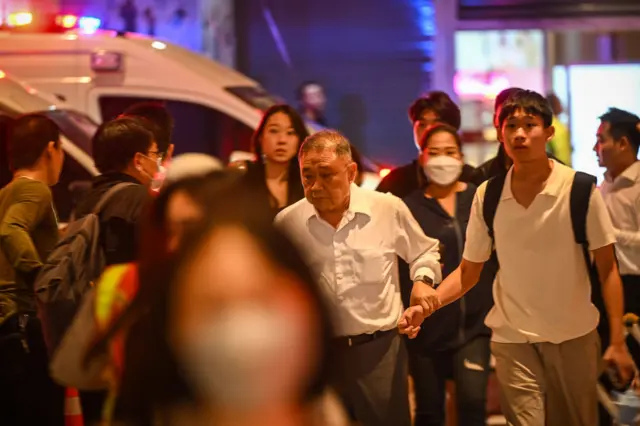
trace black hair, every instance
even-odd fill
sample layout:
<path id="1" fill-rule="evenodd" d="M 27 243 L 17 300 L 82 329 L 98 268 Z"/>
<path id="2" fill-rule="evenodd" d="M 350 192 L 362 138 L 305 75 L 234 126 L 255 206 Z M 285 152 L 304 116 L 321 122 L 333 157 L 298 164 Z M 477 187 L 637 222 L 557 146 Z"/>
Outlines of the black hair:
<path id="1" fill-rule="evenodd" d="M 461 151 L 462 145 L 460 136 L 458 133 L 456 128 L 445 123 L 436 123 L 428 128 L 424 133 L 420 141 L 420 147 L 422 152 L 427 148 L 427 144 L 430 138 L 434 136 L 435 134 L 443 132 L 448 133 L 454 137 L 457 146 Z"/>
<path id="2" fill-rule="evenodd" d="M 562 103 L 560 99 L 555 93 L 551 92 L 546 94 L 546 98 L 554 114 L 555 115 L 559 115 L 562 111 Z"/>
<path id="3" fill-rule="evenodd" d="M 250 186 L 241 189 L 233 185 L 227 185 L 219 190 L 214 197 L 218 202 L 211 202 L 208 206 L 205 223 L 187 234 L 176 257 L 160 263 L 151 263 L 144 266 L 145 262 L 141 261 L 140 272 L 139 311 L 144 314 L 129 330 L 126 344 L 124 369 L 119 396 L 119 405 L 116 415 L 116 419 L 139 425 L 150 425 L 158 411 L 183 403 L 197 403 L 195 391 L 183 374 L 180 364 L 168 337 L 172 323 L 172 296 L 184 277 L 185 270 L 197 258 L 197 254 L 210 239 L 215 230 L 227 226 L 239 226 L 248 232 L 272 261 L 296 276 L 310 298 L 320 318 L 320 328 L 317 338 L 319 342 L 319 360 L 308 381 L 307 391 L 300 402 L 312 400 L 323 394 L 332 379 L 336 360 L 333 356 L 331 342 L 333 331 L 329 311 L 309 268 L 304 261 L 300 252 L 286 236 L 273 226 L 269 213 L 256 208 Z"/>
<path id="4" fill-rule="evenodd" d="M 54 121 L 47 117 L 41 114 L 27 114 L 16 119 L 12 124 L 9 137 L 8 152 L 11 166 L 13 170 L 33 168 L 46 149 L 50 142 L 54 142 L 56 148 L 60 147 L 60 130 Z"/>
<path id="5" fill-rule="evenodd" d="M 498 118 L 499 126 L 502 126 L 505 120 L 516 112 L 520 110 L 524 112 L 541 118 L 544 126 L 546 128 L 552 125 L 553 116 L 553 112 L 549 103 L 543 96 L 535 91 L 521 89 L 512 93 L 502 105 Z"/>
<path id="6" fill-rule="evenodd" d="M 451 99 L 449 95 L 441 91 L 432 91 L 426 95 L 415 100 L 410 107 L 408 111 L 409 119 L 413 123 L 419 120 L 424 112 L 428 110 L 433 111 L 437 116 L 438 121 L 443 122 L 459 130 L 461 125 L 461 113 L 457 104 Z"/>
<path id="7" fill-rule="evenodd" d="M 497 114 L 498 110 L 507 100 L 510 96 L 519 91 L 523 90 L 523 89 L 516 87 L 511 87 L 501 91 L 496 97 L 494 101 L 494 114 Z"/>
<path id="8" fill-rule="evenodd" d="M 252 138 L 252 144 L 253 150 L 257 157 L 255 163 L 256 169 L 255 180 L 254 184 L 260 186 L 263 191 L 268 189 L 266 185 L 265 166 L 263 159 L 262 138 L 264 132 L 268 121 L 272 116 L 278 113 L 285 113 L 289 118 L 294 131 L 298 137 L 299 143 L 298 149 L 303 142 L 309 135 L 306 125 L 299 113 L 289 105 L 283 104 L 273 106 L 266 110 L 262 119 Z M 297 155 L 294 155 L 289 163 L 288 172 L 288 188 L 287 201 L 296 201 L 302 197 L 304 192 L 301 180 L 299 164 Z M 269 191 L 269 197 L 273 199 L 273 195 Z"/>
<path id="9" fill-rule="evenodd" d="M 609 123 L 609 133 L 614 140 L 617 141 L 624 137 L 626 137 L 637 155 L 640 145 L 640 118 L 636 115 L 627 111 L 611 107 L 606 113 L 599 117 L 600 121 Z"/>
<path id="10" fill-rule="evenodd" d="M 116 172 L 124 171 L 134 158 L 137 153 L 147 154 L 155 139 L 153 131 L 150 128 L 150 123 L 143 119 L 131 116 L 122 116 L 113 120 L 103 123 L 98 129 L 92 140 L 92 151 L 96 167 L 101 173 Z"/>
<path id="11" fill-rule="evenodd" d="M 125 116 L 133 116 L 143 118 L 153 123 L 156 127 L 154 134 L 160 152 L 166 152 L 171 144 L 174 125 L 174 120 L 168 110 L 163 103 L 157 102 L 142 102 L 131 105 L 123 114 Z"/>

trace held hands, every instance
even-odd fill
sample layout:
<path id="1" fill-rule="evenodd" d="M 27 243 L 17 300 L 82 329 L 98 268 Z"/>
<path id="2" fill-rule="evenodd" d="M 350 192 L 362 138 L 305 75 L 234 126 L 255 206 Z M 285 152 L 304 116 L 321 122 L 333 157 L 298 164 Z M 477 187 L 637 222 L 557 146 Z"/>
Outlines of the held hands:
<path id="1" fill-rule="evenodd" d="M 435 290 L 429 284 L 418 281 L 414 283 L 411 295 L 411 305 L 403 314 L 398 323 L 399 334 L 406 334 L 411 339 L 415 338 L 420 330 L 422 322 L 429 316 L 439 309 L 441 304 Z"/>
<path id="2" fill-rule="evenodd" d="M 410 301 L 410 306 L 414 306 L 418 305 L 422 307 L 425 318 L 431 315 L 442 306 L 435 289 L 426 283 L 420 281 L 416 281 L 413 286 Z"/>
<path id="3" fill-rule="evenodd" d="M 406 309 L 397 324 L 399 333 L 402 334 L 406 334 L 410 339 L 414 339 L 418 334 L 421 328 L 420 327 L 425 318 L 423 307 L 418 305 Z"/>

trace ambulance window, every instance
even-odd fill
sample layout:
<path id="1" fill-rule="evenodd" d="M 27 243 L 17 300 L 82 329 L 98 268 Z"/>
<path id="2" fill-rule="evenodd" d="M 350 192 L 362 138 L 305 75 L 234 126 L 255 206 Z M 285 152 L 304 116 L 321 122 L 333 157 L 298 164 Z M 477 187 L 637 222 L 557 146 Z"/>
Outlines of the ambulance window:
<path id="1" fill-rule="evenodd" d="M 59 182 L 51 188 L 52 190 L 54 202 L 59 218 L 60 222 L 68 222 L 72 211 L 83 194 L 90 188 L 92 176 L 87 170 L 70 155 L 66 153 Z"/>
<path id="2" fill-rule="evenodd" d="M 239 121 L 217 110 L 195 103 L 154 98 L 103 96 L 100 100 L 101 115 L 104 121 L 110 119 L 120 114 L 130 106 L 136 103 L 148 101 L 163 102 L 173 116 L 175 124 L 173 135 L 176 154 L 187 152 L 201 152 L 216 156 L 226 161 L 232 151 L 250 149 L 253 130 Z"/>

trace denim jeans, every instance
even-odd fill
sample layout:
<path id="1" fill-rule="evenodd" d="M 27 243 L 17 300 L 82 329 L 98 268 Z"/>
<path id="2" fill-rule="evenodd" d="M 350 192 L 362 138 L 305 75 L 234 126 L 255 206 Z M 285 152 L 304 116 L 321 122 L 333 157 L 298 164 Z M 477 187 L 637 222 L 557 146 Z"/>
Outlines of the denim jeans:
<path id="1" fill-rule="evenodd" d="M 487 387 L 490 370 L 490 336 L 479 336 L 469 341 L 464 345 L 455 350 L 423 355 L 410 352 L 409 357 L 410 369 L 414 382 L 416 409 L 415 426 L 445 426 L 445 420 L 446 392 L 445 388 L 446 380 L 453 379 L 456 386 L 456 395 L 458 423 L 465 426 L 486 426 Z"/>

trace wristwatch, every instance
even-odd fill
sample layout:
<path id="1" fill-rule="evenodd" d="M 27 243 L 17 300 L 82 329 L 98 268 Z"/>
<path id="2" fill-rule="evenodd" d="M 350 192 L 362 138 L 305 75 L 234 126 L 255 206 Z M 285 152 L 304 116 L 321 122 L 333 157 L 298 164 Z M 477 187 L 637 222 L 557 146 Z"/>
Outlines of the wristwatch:
<path id="1" fill-rule="evenodd" d="M 433 280 L 429 277 L 425 275 L 423 275 L 415 277 L 413 281 L 414 283 L 418 281 L 423 282 L 433 288 L 435 287 L 435 284 Z"/>

